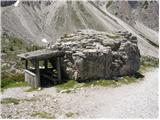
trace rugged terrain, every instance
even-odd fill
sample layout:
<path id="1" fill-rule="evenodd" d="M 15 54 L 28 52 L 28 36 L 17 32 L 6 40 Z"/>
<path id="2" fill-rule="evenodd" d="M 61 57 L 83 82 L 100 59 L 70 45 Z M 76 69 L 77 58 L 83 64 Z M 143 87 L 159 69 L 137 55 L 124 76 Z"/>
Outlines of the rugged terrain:
<path id="1" fill-rule="evenodd" d="M 52 1 L 26 2 L 28 1 L 23 2 L 21 1 L 18 6 L 10 5 L 2 8 L 2 29 L 3 31 L 21 38 L 28 41 L 32 41 L 40 45 L 45 45 L 49 42 L 55 42 L 62 34 L 66 33 L 70 33 L 76 31 L 80 29 L 94 29 L 100 31 L 114 32 L 118 30 L 126 30 L 130 32 L 138 38 L 138 45 L 141 51 L 140 51 L 142 55 L 148 55 L 158 57 L 158 33 L 154 30 L 158 28 L 155 27 L 156 22 L 158 18 L 152 19 L 150 20 L 149 17 L 153 18 L 158 15 L 155 9 L 155 14 L 146 14 L 148 19 L 144 21 L 151 20 L 150 21 L 149 24 L 153 23 L 154 25 L 147 25 L 152 28 L 155 29 L 153 30 L 149 28 L 145 26 L 148 26 L 143 22 L 143 18 L 140 22 L 140 20 L 133 21 L 137 23 L 133 28 L 132 24 L 128 24 L 128 22 L 123 21 L 114 15 L 108 12 L 114 5 L 111 4 L 108 8 L 99 5 L 98 2 L 105 5 L 108 3 L 104 1 L 93 2 L 89 1 Z M 158 2 L 149 3 L 153 6 L 150 8 L 150 4 L 147 9 L 143 9 L 144 13 L 140 13 L 142 14 L 147 13 L 147 10 L 155 7 L 158 6 Z M 126 8 L 126 11 L 133 8 L 127 8 L 128 4 L 122 5 L 123 8 Z M 45 38 L 48 42 L 42 42 Z M 135 12 L 139 13 L 140 9 Z M 139 5 L 138 7 L 143 7 Z M 120 9 L 115 9 L 118 11 Z M 125 15 L 130 15 L 129 13 Z M 117 2 L 116 4 L 120 5 Z"/>
<path id="2" fill-rule="evenodd" d="M 149 58 L 141 59 L 141 69 L 145 71 L 149 67 L 157 67 L 158 61 L 158 51 L 159 47 L 158 38 L 158 21 L 159 15 L 158 11 L 159 1 L 153 1 L 148 2 L 144 1 L 100 1 L 69 1 L 65 0 L 37 1 L 24 1 L 20 0 L 19 4 L 15 2 L 5 2 L 1 5 L 2 33 L 3 31 L 2 40 L 2 74 L 1 85 L 3 91 L 1 97 L 2 98 L 1 105 L 1 117 L 4 118 L 158 118 L 158 68 L 153 68 L 151 71 L 144 73 L 144 78 L 134 78 L 135 83 L 128 84 L 130 80 L 124 79 L 125 85 L 121 84 L 121 80 L 110 81 L 119 86 L 105 87 L 103 81 L 108 82 L 107 80 L 95 81 L 101 85 L 96 86 L 91 82 L 85 84 L 83 83 L 78 83 L 78 85 L 89 85 L 89 86 L 76 89 L 74 87 L 70 90 L 65 91 L 63 90 L 59 91 L 56 87 L 45 88 L 41 90 L 33 89 L 29 87 L 16 87 L 18 86 L 24 86 L 24 77 L 21 70 L 23 64 L 17 59 L 16 54 L 39 49 L 37 46 L 48 46 L 54 49 L 56 44 L 60 40 L 63 39 L 62 35 L 64 35 L 64 41 L 62 40 L 62 48 L 65 48 L 64 43 L 65 40 L 70 39 L 71 33 L 85 29 L 84 35 L 90 34 L 85 31 L 95 30 L 108 33 L 106 37 L 111 41 L 106 43 L 112 47 L 110 43 L 116 44 L 117 35 L 113 34 L 118 31 L 122 33 L 126 31 L 137 38 L 137 43 L 132 42 L 138 45 L 141 56 L 150 56 Z M 87 50 L 95 44 L 88 45 L 89 41 L 87 40 L 82 40 Z M 94 47 L 97 48 L 103 48 L 104 46 L 99 45 L 100 39 Z M 69 46 L 71 50 L 78 49 L 78 43 L 76 46 Z M 115 59 L 114 63 L 119 66 L 119 60 Z M 66 43 L 73 45 L 74 42 L 67 41 Z M 138 64 L 135 69 L 138 69 Z M 139 51 L 137 55 L 139 58 Z M 9 87 L 15 87 L 17 88 L 11 88 Z M 77 56 L 77 61 L 79 60 Z"/>

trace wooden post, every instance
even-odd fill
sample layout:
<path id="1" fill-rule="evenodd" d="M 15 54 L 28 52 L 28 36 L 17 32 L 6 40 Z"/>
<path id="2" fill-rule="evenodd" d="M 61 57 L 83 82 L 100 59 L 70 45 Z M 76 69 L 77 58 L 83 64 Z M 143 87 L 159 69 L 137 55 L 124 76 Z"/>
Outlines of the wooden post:
<path id="1" fill-rule="evenodd" d="M 25 68 L 27 71 L 28 67 L 28 60 L 25 60 Z"/>
<path id="2" fill-rule="evenodd" d="M 48 60 L 44 60 L 44 65 L 46 70 L 48 67 Z"/>
<path id="3" fill-rule="evenodd" d="M 59 57 L 57 57 L 57 67 L 58 79 L 60 82 L 62 80 L 61 73 L 61 58 Z"/>
<path id="4" fill-rule="evenodd" d="M 36 88 L 40 87 L 40 74 L 39 65 L 39 61 L 35 60 L 34 63 L 35 63 L 35 67 L 36 79 L 35 86 Z"/>

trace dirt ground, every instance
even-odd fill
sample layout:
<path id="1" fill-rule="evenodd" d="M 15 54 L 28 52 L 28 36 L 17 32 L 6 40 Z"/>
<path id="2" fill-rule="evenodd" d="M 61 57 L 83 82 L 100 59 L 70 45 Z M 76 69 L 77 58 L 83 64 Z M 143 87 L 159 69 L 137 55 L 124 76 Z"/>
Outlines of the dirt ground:
<path id="1" fill-rule="evenodd" d="M 58 92 L 55 87 L 47 88 L 42 89 L 44 90 L 38 91 L 27 92 L 25 91 L 30 88 L 27 87 L 15 88 L 6 89 L 1 96 L 2 99 L 6 98 L 10 98 L 10 97 L 18 99 L 19 104 L 1 104 L 1 113 L 2 118 L 60 118 L 157 118 L 158 116 L 158 68 L 145 73 L 145 76 L 142 81 L 126 85 L 121 85 L 123 86 L 112 88 L 114 87 L 102 87 L 100 86 L 83 88 L 73 91 L 69 93 L 64 93 Z"/>

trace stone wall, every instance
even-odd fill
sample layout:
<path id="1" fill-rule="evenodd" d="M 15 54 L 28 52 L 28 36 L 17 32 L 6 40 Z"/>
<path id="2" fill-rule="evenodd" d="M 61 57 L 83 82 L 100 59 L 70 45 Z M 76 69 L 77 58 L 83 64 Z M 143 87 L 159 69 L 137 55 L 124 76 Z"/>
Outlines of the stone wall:
<path id="1" fill-rule="evenodd" d="M 111 79 L 115 77 L 126 75 L 133 74 L 139 69 L 140 63 L 140 54 L 139 50 L 137 46 L 137 38 L 130 33 L 126 32 L 121 32 L 121 31 L 114 33 L 101 32 L 92 30 L 82 30 L 76 32 L 72 34 L 66 34 L 59 39 L 57 41 L 55 44 L 50 46 L 49 49 L 55 50 L 59 49 L 65 51 L 64 64 L 64 69 L 63 71 L 68 79 L 73 79 L 81 81 L 96 79 Z"/>

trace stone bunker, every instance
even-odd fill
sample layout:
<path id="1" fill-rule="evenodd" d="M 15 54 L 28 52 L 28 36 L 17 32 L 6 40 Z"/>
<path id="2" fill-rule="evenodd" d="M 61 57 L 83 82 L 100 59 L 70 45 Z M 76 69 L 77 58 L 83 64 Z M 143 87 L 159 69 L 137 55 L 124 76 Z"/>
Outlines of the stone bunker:
<path id="1" fill-rule="evenodd" d="M 140 53 L 137 44 L 137 38 L 130 33 L 126 32 L 121 32 L 121 31 L 113 33 L 102 32 L 91 30 L 81 30 L 70 34 L 66 34 L 59 39 L 52 45 L 50 45 L 44 50 L 35 51 L 30 53 L 25 53 L 18 56 L 26 60 L 30 60 L 34 63 L 38 63 L 35 66 L 35 70 L 31 70 L 33 71 L 35 76 L 39 75 L 32 80 L 31 77 L 25 77 L 26 81 L 31 81 L 32 81 L 32 85 L 38 87 L 42 85 L 38 84 L 34 85 L 35 81 L 42 81 L 47 79 L 41 79 L 41 76 L 46 76 L 47 71 L 50 70 L 50 74 L 47 75 L 52 76 L 52 69 L 57 70 L 58 74 L 57 80 L 53 77 L 48 76 L 44 78 L 50 78 L 51 81 L 57 81 L 56 84 L 59 80 L 61 81 L 69 79 L 73 79 L 79 81 L 83 81 L 99 79 L 113 79 L 116 77 L 133 74 L 139 69 L 140 63 Z M 38 60 L 43 60 L 45 65 L 44 72 L 40 72 Z M 47 64 L 47 60 L 51 63 L 52 67 L 51 69 L 48 69 Z M 44 52 L 45 50 L 49 51 L 49 55 Z M 58 54 L 63 52 L 63 56 Z M 30 78 L 30 80 L 26 79 Z M 27 76 L 29 75 L 24 75 Z"/>
<path id="2" fill-rule="evenodd" d="M 81 30 L 71 34 L 66 34 L 59 39 L 55 44 L 50 46 L 48 49 L 64 51 L 65 52 L 64 61 L 63 67 L 64 67 L 65 74 L 68 79 L 73 79 L 81 81 L 96 79 L 109 79 L 120 76 L 133 74 L 139 69 L 140 63 L 140 54 L 139 50 L 137 46 L 137 38 L 130 33 L 126 32 L 121 32 L 121 31 L 114 33 L 100 32 L 92 30 Z"/>

